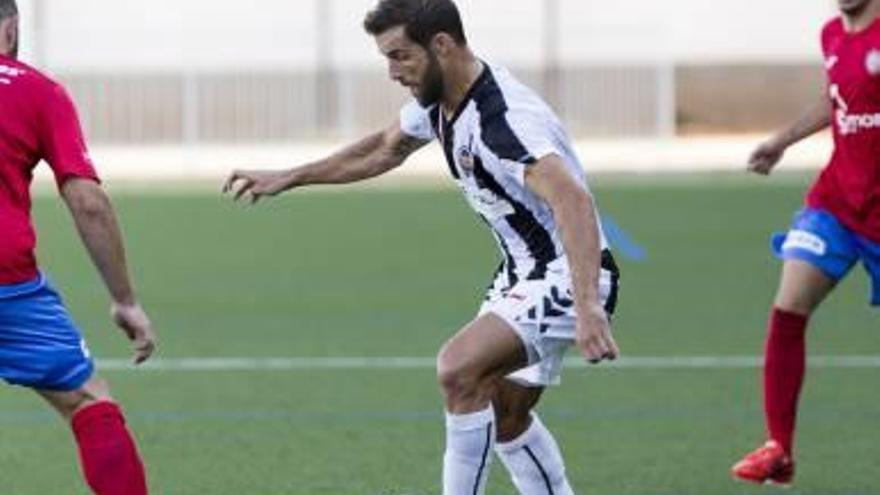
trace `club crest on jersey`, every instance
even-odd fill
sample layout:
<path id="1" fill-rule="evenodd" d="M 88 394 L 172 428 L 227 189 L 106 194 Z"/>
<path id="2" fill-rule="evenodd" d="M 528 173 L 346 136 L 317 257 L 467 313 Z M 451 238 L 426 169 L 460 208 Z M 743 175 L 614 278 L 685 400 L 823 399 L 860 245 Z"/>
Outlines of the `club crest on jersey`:
<path id="1" fill-rule="evenodd" d="M 459 149 L 457 153 L 458 161 L 459 166 L 467 173 L 472 173 L 475 165 L 475 159 L 473 154 L 469 147 L 464 146 Z"/>
<path id="2" fill-rule="evenodd" d="M 880 50 L 876 49 L 871 49 L 868 53 L 865 60 L 865 67 L 867 71 L 871 76 L 875 76 L 880 75 Z"/>

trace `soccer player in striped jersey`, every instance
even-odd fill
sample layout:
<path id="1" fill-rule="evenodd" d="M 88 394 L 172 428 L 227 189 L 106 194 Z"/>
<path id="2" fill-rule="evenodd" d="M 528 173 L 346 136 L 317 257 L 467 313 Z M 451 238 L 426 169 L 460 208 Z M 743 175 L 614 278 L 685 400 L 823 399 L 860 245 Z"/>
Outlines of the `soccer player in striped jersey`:
<path id="1" fill-rule="evenodd" d="M 557 443 L 533 410 L 546 386 L 558 384 L 564 351 L 574 343 L 591 364 L 618 357 L 619 350 L 611 334 L 609 320 L 617 300 L 618 271 L 599 224 L 599 218 L 580 163 L 558 118 L 535 93 L 517 81 L 507 70 L 478 59 L 468 45 L 456 5 L 450 0 L 383 0 L 367 15 L 364 25 L 387 60 L 390 78 L 410 90 L 415 100 L 404 107 L 393 124 L 322 160 L 284 171 L 234 171 L 223 188 L 256 203 L 261 198 L 308 185 L 350 183 L 383 174 L 401 165 L 410 154 L 435 139 L 442 146 L 450 174 L 475 212 L 489 228 L 504 258 L 478 315 L 444 345 L 437 358 L 439 383 L 444 395 L 446 411 L 446 451 L 443 462 L 443 494 L 472 495 L 483 493 L 494 448 L 522 495 L 573 494 Z"/>
<path id="2" fill-rule="evenodd" d="M 784 260 L 781 279 L 769 322 L 765 353 L 764 382 L 764 405 L 768 441 L 735 465 L 732 471 L 735 478 L 756 483 L 790 484 L 794 476 L 794 437 L 798 400 L 805 373 L 805 333 L 810 316 L 858 261 L 863 262 L 872 281 L 872 305 L 880 305 L 880 141 L 880 0 L 838 0 L 841 15 L 826 24 L 821 36 L 828 82 L 827 93 L 815 107 L 802 118 L 759 147 L 750 158 L 750 170 L 767 175 L 779 161 L 788 147 L 829 126 L 833 127 L 834 151 L 829 163 L 819 176 L 807 195 L 805 208 L 798 213 L 789 233 L 774 237 L 775 254 Z"/>
<path id="3" fill-rule="evenodd" d="M 85 246 L 112 297 L 111 313 L 114 321 L 134 343 L 135 362 L 141 363 L 154 352 L 155 338 L 150 321 L 138 303 L 127 269 L 121 233 L 111 204 L 101 185 L 86 148 L 74 105 L 64 87 L 17 59 L 19 17 L 15 0 L 0 0 L 0 179 L 0 377 L 10 383 L 35 390 L 52 405 L 71 426 L 78 446 L 83 473 L 95 495 L 147 495 L 143 464 L 120 407 L 112 400 L 106 383 L 95 375 L 93 362 L 81 334 L 57 291 L 38 267 L 34 253 L 36 238 L 30 214 L 31 198 L 29 189 L 34 169 L 42 159 L 52 168 L 60 194 L 68 207 Z M 4 472 L 3 478 L 15 473 Z"/>

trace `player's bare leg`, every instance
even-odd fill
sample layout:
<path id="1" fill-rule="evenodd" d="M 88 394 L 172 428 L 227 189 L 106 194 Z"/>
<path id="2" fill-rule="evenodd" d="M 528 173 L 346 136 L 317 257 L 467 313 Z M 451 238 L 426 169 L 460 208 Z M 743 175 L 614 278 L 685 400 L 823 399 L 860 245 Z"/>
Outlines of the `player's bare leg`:
<path id="1" fill-rule="evenodd" d="M 522 495 L 572 495 L 573 492 L 566 476 L 564 462 L 559 448 L 554 438 L 533 410 L 540 399 L 544 389 L 540 387 L 527 387 L 504 379 L 499 383 L 493 404 L 496 416 L 498 434 L 495 450 L 510 474 L 514 484 Z"/>
<path id="2" fill-rule="evenodd" d="M 66 392 L 39 390 L 39 394 L 71 425 L 78 447 L 83 472 L 88 484 L 97 495 L 147 495 L 147 490 L 144 468 L 135 443 L 126 426 L 122 411 L 112 398 L 106 381 L 92 376 L 79 390 Z"/>
<path id="3" fill-rule="evenodd" d="M 501 379 L 496 387 L 496 393 L 492 402 L 496 414 L 497 426 L 497 442 L 509 442 L 521 436 L 532 425 L 533 409 L 543 395 L 544 387 L 527 387 L 506 379 Z"/>
<path id="4" fill-rule="evenodd" d="M 446 409 L 446 425 L 447 435 L 443 474 L 444 495 L 467 495 L 483 493 L 488 475 L 491 453 L 495 444 L 496 430 L 495 415 L 492 404 L 500 380 L 510 372 L 527 365 L 527 354 L 519 337 L 502 319 L 490 313 L 478 318 L 466 326 L 446 343 L 440 352 L 437 359 L 438 378 L 444 397 Z"/>
<path id="5" fill-rule="evenodd" d="M 781 280 L 774 303 L 775 308 L 804 316 L 809 317 L 834 288 L 837 284 L 823 272 L 811 264 L 800 260 L 786 260 L 783 265 Z"/>
<path id="6" fill-rule="evenodd" d="M 93 377 L 79 389 L 74 391 L 65 392 L 42 390 L 37 391 L 66 421 L 70 422 L 77 412 L 101 401 L 112 401 L 108 384 L 105 380 L 95 377 Z"/>
<path id="7" fill-rule="evenodd" d="M 837 284 L 823 272 L 809 263 L 798 260 L 786 260 L 783 267 L 781 280 L 771 313 L 765 350 L 764 381 L 764 405 L 768 442 L 747 456 L 733 467 L 733 475 L 738 479 L 758 483 L 790 484 L 794 474 L 793 447 L 798 401 L 805 373 L 806 353 L 806 329 L 810 316 Z"/>

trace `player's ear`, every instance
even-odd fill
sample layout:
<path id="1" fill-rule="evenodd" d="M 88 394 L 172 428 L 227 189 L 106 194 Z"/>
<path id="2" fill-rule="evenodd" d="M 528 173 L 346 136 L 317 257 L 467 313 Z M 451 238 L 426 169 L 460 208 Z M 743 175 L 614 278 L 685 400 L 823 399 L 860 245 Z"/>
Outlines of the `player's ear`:
<path id="1" fill-rule="evenodd" d="M 442 32 L 435 35 L 431 40 L 429 47 L 436 57 L 447 57 L 452 49 L 455 45 L 455 43 L 451 36 Z"/>

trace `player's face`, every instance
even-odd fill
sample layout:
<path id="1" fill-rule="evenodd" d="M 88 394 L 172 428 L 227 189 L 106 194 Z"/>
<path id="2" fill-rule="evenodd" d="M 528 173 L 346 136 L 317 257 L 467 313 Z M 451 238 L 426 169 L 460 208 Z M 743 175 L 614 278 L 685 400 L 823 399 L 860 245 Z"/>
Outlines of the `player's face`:
<path id="1" fill-rule="evenodd" d="M 839 9 L 844 14 L 848 16 L 857 16 L 863 12 L 874 0 L 838 0 Z"/>
<path id="2" fill-rule="evenodd" d="M 403 26 L 399 26 L 377 36 L 376 41 L 380 51 L 388 62 L 389 77 L 408 89 L 421 105 L 429 106 L 440 100 L 444 91 L 444 86 L 441 68 L 436 56 L 428 50 L 408 38 L 405 33 Z"/>

